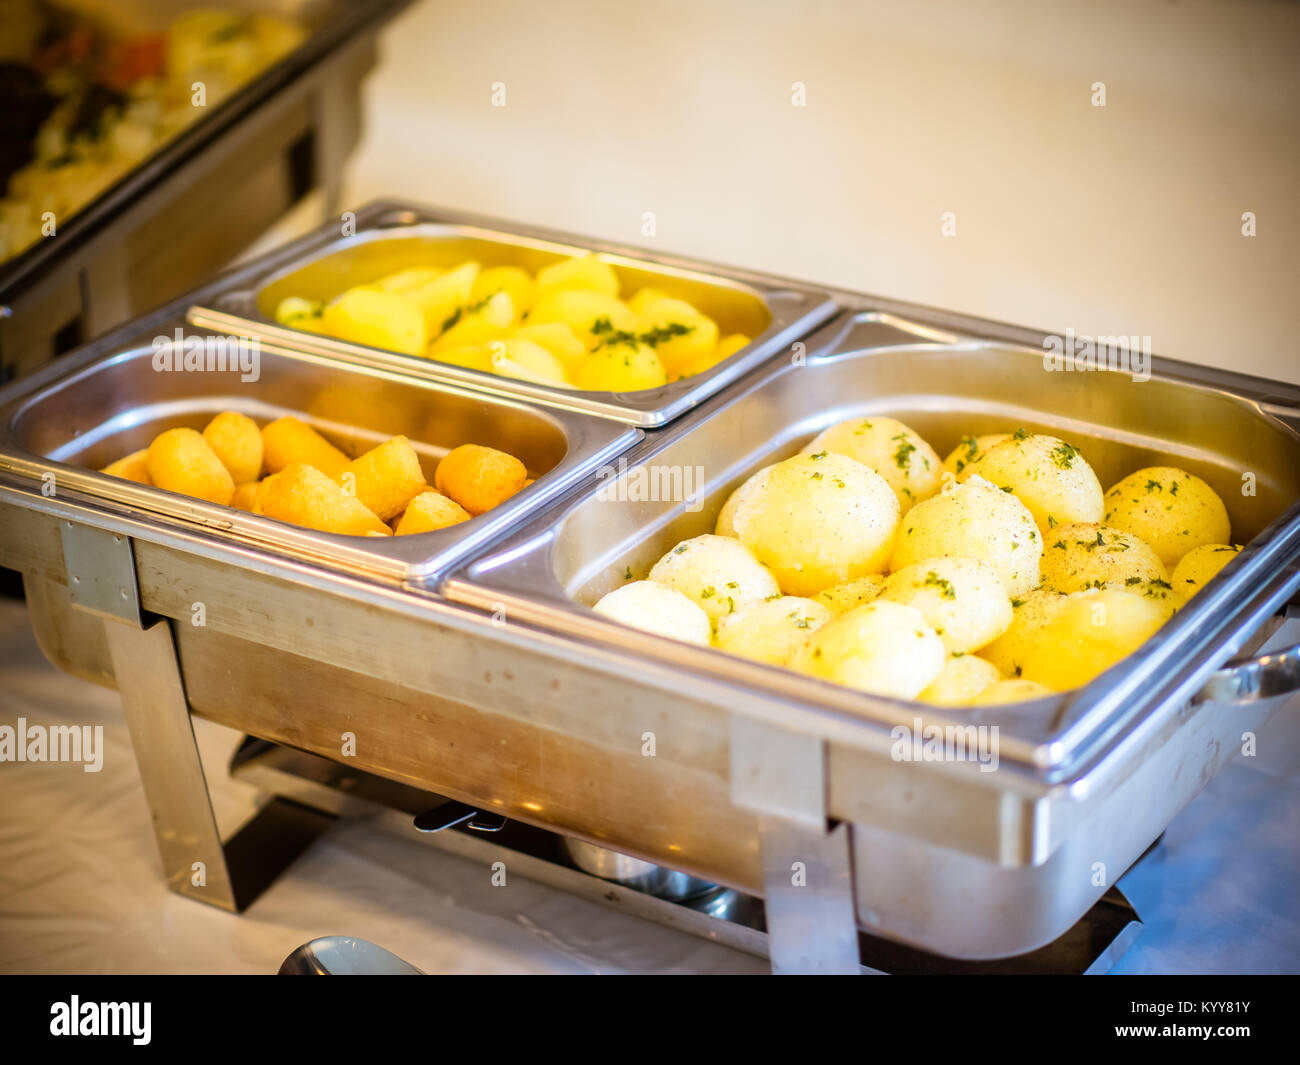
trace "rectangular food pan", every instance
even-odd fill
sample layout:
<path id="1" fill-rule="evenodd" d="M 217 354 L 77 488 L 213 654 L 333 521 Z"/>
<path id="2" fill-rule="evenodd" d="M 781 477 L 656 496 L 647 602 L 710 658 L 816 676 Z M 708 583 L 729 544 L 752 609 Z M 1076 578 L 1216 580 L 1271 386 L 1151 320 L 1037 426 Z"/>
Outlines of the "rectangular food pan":
<path id="1" fill-rule="evenodd" d="M 1105 487 L 1143 465 L 1175 464 L 1205 479 L 1227 503 L 1235 542 L 1249 545 L 1216 579 L 1139 651 L 1083 689 L 1040 702 L 960 713 L 960 720 L 999 724 L 1003 764 L 1013 760 L 1055 782 L 1075 777 L 1150 709 L 1168 671 L 1224 659 L 1234 650 L 1228 638 L 1257 597 L 1286 597 L 1300 581 L 1300 437 L 1248 399 L 1155 375 L 1140 383 L 1119 372 L 1048 372 L 1040 351 L 999 342 L 959 341 L 878 346 L 880 315 L 866 313 L 833 323 L 810 339 L 807 365 L 779 365 L 750 385 L 733 389 L 693 416 L 690 425 L 658 433 L 601 476 L 585 495 L 554 510 L 448 580 L 447 595 L 468 604 L 504 603 L 511 616 L 544 627 L 609 642 L 632 653 L 673 656 L 688 686 L 698 674 L 729 678 L 741 699 L 746 689 L 779 690 L 796 705 L 835 708 L 877 721 L 884 728 L 911 721 L 921 704 L 872 697 L 714 652 L 673 643 L 614 624 L 588 609 L 602 594 L 647 571 L 676 542 L 711 530 L 726 496 L 755 469 L 793 454 L 821 429 L 849 417 L 876 414 L 903 419 L 944 455 L 965 435 L 1024 428 L 1056 434 L 1080 447 Z M 683 484 L 690 491 L 651 500 L 632 485 Z M 925 706 L 926 718 L 945 719 L 950 712 Z M 1245 473 L 1252 493 L 1242 493 Z"/>
<path id="2" fill-rule="evenodd" d="M 591 413 L 642 426 L 664 425 L 789 346 L 832 316 L 836 306 L 826 291 L 735 269 L 711 266 L 613 244 L 457 212 L 378 202 L 356 212 L 355 229 L 343 237 L 335 224 L 233 272 L 206 290 L 188 317 L 193 323 L 223 332 L 254 333 L 288 346 L 349 359 L 564 409 Z M 485 266 L 517 265 L 532 272 L 565 258 L 592 252 L 615 269 L 627 295 L 649 284 L 687 301 L 718 322 L 720 336 L 741 332 L 753 341 L 708 371 L 655 389 L 626 393 L 571 390 L 499 376 L 423 358 L 375 349 L 278 325 L 273 317 L 280 300 L 291 295 L 326 302 L 346 289 L 413 266 L 449 268 L 470 260 Z"/>
<path id="3" fill-rule="evenodd" d="M 0 473 L 46 487 L 46 494 L 93 500 L 133 515 L 200 527 L 210 534 L 362 574 L 423 583 L 547 503 L 574 482 L 637 441 L 638 430 L 576 413 L 532 408 L 516 400 L 398 374 L 382 368 L 343 363 L 266 344 L 252 348 L 239 369 L 233 347 L 226 368 L 181 369 L 180 324 L 162 325 L 158 337 L 97 353 L 93 347 L 73 362 L 51 365 L 40 380 L 0 407 Z M 410 438 L 431 484 L 438 459 L 460 443 L 478 443 L 511 453 L 524 462 L 535 482 L 498 507 L 453 527 L 411 536 L 359 537 L 319 532 L 96 472 L 113 461 L 146 446 L 164 429 L 186 426 L 199 430 L 220 410 L 239 410 L 262 425 L 287 413 L 298 416 L 353 456 L 400 433 Z"/>

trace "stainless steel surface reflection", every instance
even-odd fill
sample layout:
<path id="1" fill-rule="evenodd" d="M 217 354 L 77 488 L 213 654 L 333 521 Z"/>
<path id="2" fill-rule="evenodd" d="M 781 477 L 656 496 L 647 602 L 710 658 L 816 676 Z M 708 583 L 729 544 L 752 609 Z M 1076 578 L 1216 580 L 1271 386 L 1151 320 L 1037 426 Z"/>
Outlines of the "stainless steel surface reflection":
<path id="1" fill-rule="evenodd" d="M 424 975 L 421 971 L 391 952 L 367 940 L 341 936 L 328 936 L 315 939 L 295 949 L 280 966 L 279 975 Z"/>
<path id="2" fill-rule="evenodd" d="M 682 900 L 696 898 L 717 890 L 717 885 L 694 876 L 567 836 L 563 843 L 569 856 L 579 868 L 590 874 L 656 897 L 673 900 Z"/>

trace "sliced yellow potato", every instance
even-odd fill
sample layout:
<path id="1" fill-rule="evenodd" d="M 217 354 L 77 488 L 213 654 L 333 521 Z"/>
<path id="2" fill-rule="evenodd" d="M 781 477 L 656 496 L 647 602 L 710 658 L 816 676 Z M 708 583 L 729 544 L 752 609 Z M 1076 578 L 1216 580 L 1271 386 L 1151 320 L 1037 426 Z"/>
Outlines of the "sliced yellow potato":
<path id="1" fill-rule="evenodd" d="M 358 286 L 345 292 L 325 307 L 322 315 L 324 327 L 329 334 L 340 339 L 407 354 L 421 354 L 426 344 L 426 325 L 420 311 L 403 297 L 372 286 Z"/>
<path id="2" fill-rule="evenodd" d="M 610 266 L 592 254 L 580 257 L 574 257 L 548 266 L 537 272 L 537 288 L 539 293 L 549 290 L 589 290 L 613 297 L 617 296 L 620 288 L 617 276 Z"/>

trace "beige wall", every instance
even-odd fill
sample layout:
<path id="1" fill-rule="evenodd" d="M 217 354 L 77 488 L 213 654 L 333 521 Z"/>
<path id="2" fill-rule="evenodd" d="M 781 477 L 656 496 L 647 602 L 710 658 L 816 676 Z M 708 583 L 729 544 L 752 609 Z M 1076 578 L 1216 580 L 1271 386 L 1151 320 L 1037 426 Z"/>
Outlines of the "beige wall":
<path id="1" fill-rule="evenodd" d="M 692 254 L 1053 330 L 1151 336 L 1156 352 L 1300 382 L 1300 248 L 1300 116 L 1300 6 L 1259 2 L 931 3 L 551 2 L 421 0 L 385 32 L 383 64 L 367 87 L 368 130 L 347 182 L 352 202 L 392 194 Z M 1258 236 L 1240 235 L 1244 211 L 1256 212 Z M 1107 107 L 1091 106 L 1092 83 L 1106 85 Z M 941 216 L 955 211 L 956 236 L 941 237 Z M 806 84 L 806 107 L 792 106 L 794 82 Z M 491 106 L 494 82 L 505 85 L 506 107 Z M 641 235 L 646 211 L 656 214 L 656 236 Z"/>

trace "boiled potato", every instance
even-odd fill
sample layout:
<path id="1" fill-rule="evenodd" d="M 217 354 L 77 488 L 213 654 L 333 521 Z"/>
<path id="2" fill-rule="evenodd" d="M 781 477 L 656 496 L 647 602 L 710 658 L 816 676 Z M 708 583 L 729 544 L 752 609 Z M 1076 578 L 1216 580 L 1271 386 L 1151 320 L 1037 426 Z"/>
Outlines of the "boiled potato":
<path id="1" fill-rule="evenodd" d="M 509 295 L 515 316 L 525 315 L 531 308 L 535 299 L 537 286 L 532 277 L 522 268 L 511 266 L 499 266 L 482 270 L 475 279 L 471 288 L 468 302 L 472 304 L 486 300 L 502 290 Z"/>
<path id="2" fill-rule="evenodd" d="M 1021 676 L 1038 682 L 1056 691 L 1063 691 L 1082 686 L 1134 651 L 1159 629 L 1167 617 L 1161 605 L 1139 595 L 1116 589 L 1103 589 L 1094 596 L 1070 601 L 1032 640 L 1025 653 Z"/>
<path id="3" fill-rule="evenodd" d="M 471 293 L 480 270 L 479 263 L 467 262 L 448 272 L 429 279 L 420 284 L 401 288 L 399 294 L 420 312 L 425 324 L 426 338 L 431 341 L 438 337 L 459 315 L 463 307 L 471 302 Z"/>
<path id="4" fill-rule="evenodd" d="M 227 506 L 234 496 L 235 484 L 229 472 L 201 434 L 191 428 L 174 428 L 159 434 L 147 449 L 148 474 L 153 484 L 160 488 Z"/>
<path id="5" fill-rule="evenodd" d="M 1176 565 L 1171 578 L 1172 587 L 1175 593 L 1185 600 L 1196 593 L 1211 579 L 1242 549 L 1240 545 L 1233 546 L 1225 544 L 1206 544 L 1189 551 Z"/>
<path id="6" fill-rule="evenodd" d="M 372 533 L 387 536 L 392 531 L 358 500 L 319 470 L 303 463 L 294 463 L 264 480 L 255 500 L 255 512 L 297 525 L 325 532 L 362 536 Z"/>
<path id="7" fill-rule="evenodd" d="M 774 665 L 785 666 L 809 635 L 832 617 L 831 611 L 825 606 L 810 599 L 787 596 L 747 603 L 735 612 L 719 619 L 715 644 L 720 650 Z"/>
<path id="8" fill-rule="evenodd" d="M 1146 580 L 1140 578 L 1130 577 L 1122 581 L 1110 582 L 1101 586 L 1103 590 L 1113 588 L 1139 595 L 1159 606 L 1166 620 L 1184 604 L 1183 598 L 1178 595 L 1171 582 L 1159 578 Z"/>
<path id="9" fill-rule="evenodd" d="M 501 341 L 494 341 L 488 345 L 492 350 L 491 360 L 493 371 L 498 375 L 542 384 L 568 386 L 564 367 L 558 358 L 545 348 L 532 341 L 516 337 Z"/>
<path id="10" fill-rule="evenodd" d="M 895 573 L 911 564 L 935 558 L 976 558 L 992 565 L 1009 596 L 1020 596 L 1038 584 L 1042 544 L 1031 513 L 1015 496 L 1006 493 L 978 477 L 961 484 L 949 485 L 939 494 L 915 504 L 902 519 L 889 565 Z"/>
<path id="11" fill-rule="evenodd" d="M 570 290 L 587 290 L 611 297 L 618 296 L 620 288 L 619 281 L 612 267 L 592 254 L 562 260 L 544 268 L 537 272 L 536 282 L 539 295 L 553 291 Z"/>
<path id="12" fill-rule="evenodd" d="M 311 320 L 315 323 L 320 319 L 324 309 L 323 303 L 298 297 L 285 297 L 277 306 L 275 313 L 275 319 L 280 324 L 295 328 L 305 328 L 301 323 Z"/>
<path id="13" fill-rule="evenodd" d="M 574 372 L 573 382 L 581 389 L 622 393 L 657 388 L 667 383 L 667 375 L 656 353 L 647 345 L 636 343 L 605 344 L 583 359 Z"/>
<path id="14" fill-rule="evenodd" d="M 738 538 L 734 523 L 734 516 L 744 499 L 757 493 L 762 485 L 771 477 L 774 466 L 768 466 L 760 469 L 748 478 L 730 494 L 720 511 L 715 526 L 715 532 L 720 535 Z"/>
<path id="15" fill-rule="evenodd" d="M 465 444 L 452 449 L 439 463 L 435 471 L 435 486 L 437 490 L 455 501 L 473 516 L 486 512 L 522 490 L 528 478 L 527 469 L 520 460 L 504 452 L 488 447 L 472 444 Z"/>
<path id="16" fill-rule="evenodd" d="M 707 646 L 711 640 L 711 624 L 709 616 L 699 605 L 677 590 L 649 580 L 631 582 L 606 594 L 592 607 L 596 612 L 626 625 L 672 639 Z"/>
<path id="17" fill-rule="evenodd" d="M 142 449 L 126 456 L 104 467 L 100 472 L 112 476 L 146 485 L 153 485 L 148 469 L 148 449 Z"/>
<path id="18" fill-rule="evenodd" d="M 230 473 L 236 484 L 257 480 L 261 472 L 263 455 L 263 443 L 260 429 L 255 421 L 240 412 L 226 411 L 215 416 L 204 429 L 202 435 Z"/>
<path id="19" fill-rule="evenodd" d="M 716 323 L 685 301 L 673 298 L 651 288 L 644 288 L 628 303 L 629 307 L 640 319 L 640 331 L 651 336 L 654 349 L 669 375 L 679 375 L 686 365 L 712 354 L 717 346 L 719 331 Z"/>
<path id="20" fill-rule="evenodd" d="M 989 447 L 968 464 L 958 476 L 959 481 L 977 475 L 1004 490 L 1009 490 L 1021 500 L 1033 515 L 1041 534 L 1046 537 L 1058 525 L 1076 522 L 1100 522 L 1104 511 L 1101 487 L 1094 472 L 1077 448 L 1055 437 L 1019 431 Z"/>
<path id="21" fill-rule="evenodd" d="M 615 332 L 635 335 L 640 322 L 636 314 L 614 296 L 591 290 L 579 289 L 554 289 L 540 292 L 527 320 L 528 325 L 559 323 L 567 325 L 588 351 Z"/>
<path id="22" fill-rule="evenodd" d="M 1223 502 L 1205 481 L 1183 470 L 1172 467 L 1146 467 L 1126 476 L 1106 493 L 1105 523 L 1133 534 L 1147 543 L 1166 566 L 1174 566 L 1188 552 L 1203 545 L 1228 543 L 1230 539 L 1230 521 Z"/>
<path id="23" fill-rule="evenodd" d="M 426 490 L 415 496 L 405 508 L 394 530 L 396 535 L 409 535 L 434 531 L 470 520 L 471 515 L 453 500 L 434 490 Z"/>
<path id="24" fill-rule="evenodd" d="M 659 559 L 648 574 L 650 580 L 681 592 L 702 608 L 713 623 L 750 603 L 778 595 L 780 591 L 775 577 L 740 541 L 711 534 L 705 534 L 681 542 Z"/>
<path id="25" fill-rule="evenodd" d="M 828 451 L 844 454 L 866 465 L 886 480 L 897 497 L 902 516 L 918 501 L 931 497 L 939 490 L 941 482 L 941 461 L 929 444 L 907 425 L 892 418 L 873 416 L 840 422 L 821 432 L 802 450 L 810 454 Z"/>
<path id="26" fill-rule="evenodd" d="M 442 277 L 444 272 L 432 267 L 414 267 L 387 275 L 373 282 L 374 286 L 389 292 L 400 294 L 421 289 Z"/>
<path id="27" fill-rule="evenodd" d="M 977 655 L 965 654 L 949 658 L 936 678 L 917 697 L 919 701 L 942 706 L 968 706 L 991 685 L 1003 679 L 1001 672 L 990 662 Z"/>
<path id="28" fill-rule="evenodd" d="M 568 325 L 559 322 L 518 326 L 509 336 L 530 341 L 544 348 L 559 360 L 567 376 L 571 376 L 587 354 L 585 346 Z"/>
<path id="29" fill-rule="evenodd" d="M 966 467 L 992 446 L 1008 438 L 1010 434 L 1002 433 L 974 436 L 963 436 L 959 445 L 946 456 L 942 464 L 943 471 L 957 478 Z"/>
<path id="30" fill-rule="evenodd" d="M 1052 690 L 1044 685 L 1034 681 L 1020 678 L 997 680 L 978 694 L 970 705 L 975 706 L 985 706 L 1002 705 L 1048 697 L 1053 694 Z"/>
<path id="31" fill-rule="evenodd" d="M 890 485 L 866 466 L 836 451 L 797 455 L 778 464 L 747 493 L 742 485 L 740 501 L 729 517 L 740 540 L 773 572 L 784 594 L 811 596 L 830 586 L 884 570 L 898 523 L 899 505 Z"/>
<path id="32" fill-rule="evenodd" d="M 880 594 L 880 598 L 916 607 L 941 639 L 949 653 L 962 655 L 977 650 L 1003 633 L 1011 625 L 1013 613 L 1009 597 L 993 567 L 981 560 L 964 558 L 936 558 L 910 565 L 896 572 L 887 579 Z"/>
<path id="33" fill-rule="evenodd" d="M 416 495 L 427 487 L 417 452 L 406 437 L 399 435 L 366 452 L 353 461 L 334 479 L 381 520 L 386 522 L 401 513 Z"/>
<path id="34" fill-rule="evenodd" d="M 1047 535 L 1041 566 L 1043 585 L 1056 591 L 1070 592 L 1129 579 L 1167 581 L 1169 575 L 1157 555 L 1136 536 L 1106 525 L 1079 522 L 1059 525 Z"/>
<path id="35" fill-rule="evenodd" d="M 1038 587 L 1011 601 L 1013 609 L 1012 622 L 1005 632 L 981 649 L 980 656 L 987 659 L 1008 676 L 1019 676 L 1028 647 L 1043 627 L 1076 598 L 1095 596 L 1099 590 L 1094 588 L 1080 592 L 1068 594 Z"/>
<path id="36" fill-rule="evenodd" d="M 323 309 L 322 322 L 329 335 L 352 342 L 411 355 L 423 354 L 427 339 L 426 323 L 421 311 L 403 296 L 372 286 L 359 286 L 346 291 Z"/>
<path id="37" fill-rule="evenodd" d="M 914 699 L 940 675 L 947 657 L 943 644 L 916 608 L 884 600 L 876 600 L 832 619 L 813 632 L 790 660 L 791 667 L 806 674 L 873 694 Z"/>
<path id="38" fill-rule="evenodd" d="M 496 340 L 486 343 L 459 347 L 438 351 L 436 358 L 439 362 L 487 373 L 495 373 L 493 356 L 502 352 L 501 342 Z"/>
<path id="39" fill-rule="evenodd" d="M 311 427 L 292 415 L 276 419 L 262 428 L 263 459 L 267 470 L 276 474 L 292 463 L 307 463 L 331 478 L 337 477 L 348 465 L 350 458 Z"/>
<path id="40" fill-rule="evenodd" d="M 886 578 L 879 573 L 870 575 L 834 585 L 817 593 L 815 599 L 830 609 L 832 613 L 837 615 L 872 601 L 879 597 L 885 585 Z"/>
<path id="41" fill-rule="evenodd" d="M 749 344 L 752 338 L 742 334 L 732 334 L 720 340 L 713 350 L 682 363 L 677 368 L 675 374 L 670 374 L 670 379 L 682 379 L 706 372 Z"/>
<path id="42" fill-rule="evenodd" d="M 498 339 L 507 331 L 514 319 L 513 303 L 508 293 L 500 290 L 480 303 L 469 304 L 429 346 L 425 354 L 432 358 L 440 358 L 442 352 L 484 343 Z"/>

